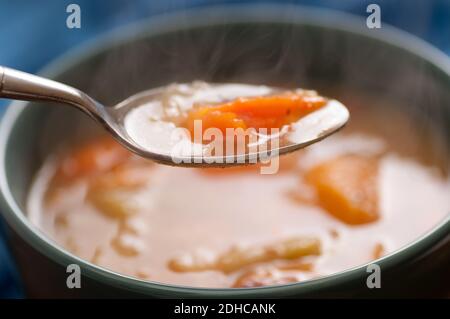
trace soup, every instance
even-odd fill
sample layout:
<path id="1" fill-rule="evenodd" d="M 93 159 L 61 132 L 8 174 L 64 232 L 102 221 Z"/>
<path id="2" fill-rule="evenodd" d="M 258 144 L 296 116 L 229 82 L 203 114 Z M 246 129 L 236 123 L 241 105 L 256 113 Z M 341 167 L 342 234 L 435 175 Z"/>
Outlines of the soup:
<path id="1" fill-rule="evenodd" d="M 325 140 L 296 153 L 280 157 L 278 173 L 270 175 L 260 174 L 261 164 L 234 168 L 178 168 L 159 165 L 136 157 L 107 137 L 99 136 L 71 145 L 49 156 L 37 173 L 29 194 L 28 205 L 29 218 L 45 233 L 68 251 L 88 261 L 113 271 L 149 281 L 196 287 L 255 287 L 299 282 L 335 273 L 375 260 L 398 249 L 416 239 L 437 224 L 448 214 L 450 207 L 448 199 L 450 185 L 445 165 L 438 160 L 434 147 L 418 130 L 415 122 L 389 103 L 356 94 L 347 102 L 353 119 L 344 130 Z"/>

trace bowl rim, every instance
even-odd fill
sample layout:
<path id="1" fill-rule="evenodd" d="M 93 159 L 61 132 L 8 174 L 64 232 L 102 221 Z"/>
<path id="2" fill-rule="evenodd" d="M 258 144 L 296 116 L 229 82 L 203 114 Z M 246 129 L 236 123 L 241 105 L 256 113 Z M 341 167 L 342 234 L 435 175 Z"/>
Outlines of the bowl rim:
<path id="1" fill-rule="evenodd" d="M 180 297 L 260 297 L 305 294 L 311 294 L 333 288 L 342 284 L 355 281 L 361 281 L 361 287 L 365 287 L 366 270 L 368 265 L 376 263 L 383 269 L 390 269 L 396 265 L 415 258 L 450 234 L 450 214 L 434 227 L 410 243 L 379 259 L 326 276 L 297 283 L 253 288 L 207 288 L 186 286 L 147 281 L 123 274 L 95 265 L 72 254 L 61 247 L 30 222 L 13 197 L 6 174 L 5 160 L 8 141 L 18 118 L 26 111 L 26 106 L 31 102 L 15 101 L 10 104 L 0 123 L 0 198 L 1 214 L 16 233 L 37 251 L 64 267 L 70 264 L 78 264 L 83 274 L 92 279 L 120 289 L 145 295 L 165 294 Z M 448 56 L 424 41 L 410 34 L 383 23 L 382 33 L 377 29 L 357 28 L 357 24 L 365 23 L 364 18 L 333 10 L 295 5 L 253 4 L 217 5 L 191 9 L 185 11 L 165 14 L 144 19 L 115 29 L 102 36 L 97 36 L 64 54 L 38 73 L 51 78 L 72 68 L 79 63 L 118 44 L 123 44 L 144 37 L 154 36 L 181 29 L 238 23 L 276 23 L 306 25 L 322 28 L 337 29 L 341 31 L 373 39 L 385 45 L 394 46 L 422 60 L 450 79 L 450 60 Z"/>

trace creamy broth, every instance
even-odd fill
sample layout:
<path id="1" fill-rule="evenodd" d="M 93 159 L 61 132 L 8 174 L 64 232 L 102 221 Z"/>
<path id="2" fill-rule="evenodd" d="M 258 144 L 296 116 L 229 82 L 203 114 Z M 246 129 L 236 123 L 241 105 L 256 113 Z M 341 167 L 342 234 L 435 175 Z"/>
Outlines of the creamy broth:
<path id="1" fill-rule="evenodd" d="M 177 168 L 155 164 L 128 154 L 114 166 L 93 174 L 71 175 L 71 162 L 65 159 L 77 145 L 49 157 L 37 174 L 29 195 L 28 206 L 29 218 L 51 238 L 73 254 L 105 268 L 145 280 L 196 287 L 236 287 L 280 284 L 324 276 L 363 264 L 392 252 L 416 239 L 441 221 L 450 211 L 449 195 L 450 184 L 444 168 L 438 167 L 412 122 L 394 108 L 380 107 L 375 102 L 362 108 L 357 99 L 349 105 L 353 120 L 343 131 L 330 138 L 296 153 L 281 157 L 279 173 L 272 175 L 261 175 L 257 166 L 222 169 L 199 169 Z M 317 191 L 305 178 L 316 165 L 349 155 L 376 161 L 377 172 L 373 172 L 378 214 L 374 220 L 352 224 L 333 215 L 317 201 Z M 187 265 L 197 261 L 209 263 L 234 247 L 241 247 L 244 252 L 255 251 L 294 238 L 318 240 L 320 248 L 303 256 L 265 260 L 260 259 L 229 271 L 211 268 L 197 271 L 179 271 L 172 266 L 175 260 L 187 260 Z M 110 154 L 101 160 L 106 163 L 117 160 Z M 117 181 L 117 175 L 124 173 L 126 182 Z M 67 172 L 60 178 L 62 168 Z"/>

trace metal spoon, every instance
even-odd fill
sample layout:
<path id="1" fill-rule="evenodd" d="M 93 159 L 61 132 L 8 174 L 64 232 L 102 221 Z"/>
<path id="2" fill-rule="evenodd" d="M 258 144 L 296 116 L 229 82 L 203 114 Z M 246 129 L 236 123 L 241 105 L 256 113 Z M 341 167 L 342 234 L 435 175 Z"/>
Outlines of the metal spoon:
<path id="1" fill-rule="evenodd" d="M 137 142 L 139 139 L 131 137 L 125 126 L 125 119 L 128 113 L 149 102 L 160 99 L 165 89 L 164 87 L 141 92 L 130 97 L 115 106 L 104 106 L 80 90 L 58 82 L 9 68 L 0 66 L 0 97 L 21 100 L 54 102 L 71 105 L 86 113 L 110 132 L 117 141 L 136 154 L 163 164 L 175 166 L 223 166 L 240 165 L 244 163 L 253 163 L 255 159 L 268 158 L 268 149 L 252 153 L 224 155 L 221 159 L 194 154 L 188 155 L 176 155 L 159 152 L 157 148 Z M 297 123 L 291 141 L 269 150 L 269 156 L 282 155 L 300 149 L 317 142 L 334 133 L 344 126 L 349 118 L 349 113 L 345 106 L 332 99 L 330 104 L 319 111 L 314 112 Z"/>

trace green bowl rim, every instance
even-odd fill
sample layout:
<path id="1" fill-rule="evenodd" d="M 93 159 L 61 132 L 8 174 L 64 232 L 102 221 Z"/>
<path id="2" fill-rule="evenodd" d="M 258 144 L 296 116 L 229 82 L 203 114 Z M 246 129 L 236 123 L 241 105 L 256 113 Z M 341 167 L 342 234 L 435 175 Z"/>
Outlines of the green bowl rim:
<path id="1" fill-rule="evenodd" d="M 0 195 L 1 213 L 13 229 L 31 246 L 52 260 L 65 267 L 69 264 L 77 263 L 82 269 L 82 274 L 108 285 L 135 293 L 152 296 L 158 295 L 163 296 L 171 295 L 179 297 L 247 297 L 290 296 L 298 294 L 312 294 L 350 282 L 361 281 L 361 286 L 365 285 L 366 270 L 368 265 L 375 263 L 383 269 L 388 269 L 425 253 L 427 249 L 438 243 L 450 233 L 450 215 L 433 228 L 412 242 L 377 260 L 320 278 L 292 284 L 254 288 L 202 288 L 167 284 L 142 280 L 106 269 L 84 260 L 66 251 L 44 234 L 28 220 L 12 196 L 6 176 L 5 159 L 7 143 L 17 119 L 21 116 L 29 102 L 15 101 L 10 104 L 0 123 Z M 39 74 L 51 78 L 73 67 L 80 62 L 117 44 L 122 44 L 138 38 L 162 34 L 180 29 L 239 23 L 276 23 L 310 25 L 316 27 L 335 29 L 376 40 L 382 44 L 396 47 L 422 60 L 450 79 L 450 60 L 448 56 L 424 41 L 405 32 L 383 23 L 382 30 L 357 29 L 357 26 L 366 23 L 362 18 L 348 14 L 332 10 L 293 5 L 245 4 L 247 5 L 211 6 L 188 10 L 181 13 L 171 13 L 145 19 L 111 31 L 106 35 L 96 37 L 63 55 L 43 69 Z"/>

